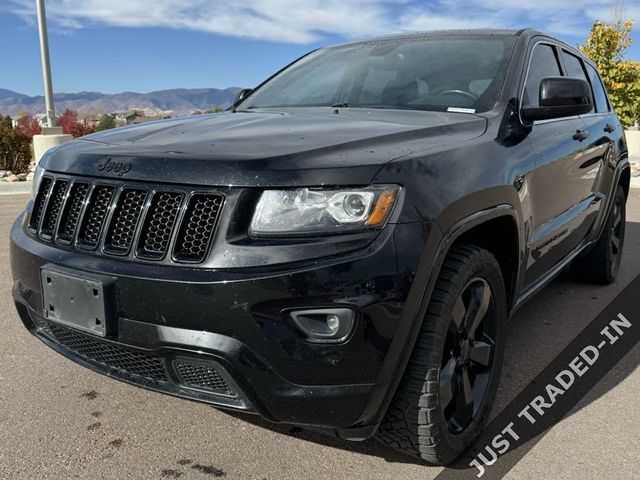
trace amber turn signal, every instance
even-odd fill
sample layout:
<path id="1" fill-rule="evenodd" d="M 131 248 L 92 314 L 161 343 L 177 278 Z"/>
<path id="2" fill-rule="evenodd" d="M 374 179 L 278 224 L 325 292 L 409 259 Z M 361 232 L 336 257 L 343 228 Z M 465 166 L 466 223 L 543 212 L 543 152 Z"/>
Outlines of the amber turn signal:
<path id="1" fill-rule="evenodd" d="M 383 223 L 387 218 L 395 202 L 396 192 L 395 190 L 385 190 L 380 196 L 371 214 L 365 224 L 367 226 L 377 226 Z"/>

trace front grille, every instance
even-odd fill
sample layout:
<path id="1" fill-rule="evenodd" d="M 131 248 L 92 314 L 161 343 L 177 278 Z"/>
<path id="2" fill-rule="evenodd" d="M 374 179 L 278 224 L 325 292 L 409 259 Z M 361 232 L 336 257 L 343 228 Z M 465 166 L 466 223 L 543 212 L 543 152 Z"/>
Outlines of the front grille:
<path id="1" fill-rule="evenodd" d="M 193 264 L 205 261 L 212 244 L 219 216 L 225 197 L 218 193 L 195 192 L 187 188 L 164 188 L 160 186 L 135 185 L 118 182 L 106 182 L 47 174 L 43 179 L 36 197 L 27 230 L 44 241 L 52 241 L 59 245 L 101 255 L 111 255 L 156 262 Z"/>
<path id="2" fill-rule="evenodd" d="M 58 232 L 58 239 L 67 244 L 72 242 L 75 231 L 79 221 L 83 206 L 89 190 L 89 185 L 86 183 L 76 182 L 71 189 L 70 198 L 65 207 Z"/>
<path id="3" fill-rule="evenodd" d="M 125 255 L 129 252 L 144 203 L 146 196 L 146 191 L 138 189 L 124 189 L 121 194 L 106 238 L 105 249 L 110 252 Z"/>
<path id="4" fill-rule="evenodd" d="M 221 197 L 214 195 L 197 194 L 193 196 L 190 200 L 182 225 L 179 232 L 178 239 L 174 253 L 174 257 L 179 261 L 197 263 L 202 261 L 206 255 L 211 242 L 212 236 L 222 202 Z"/>
<path id="5" fill-rule="evenodd" d="M 138 254 L 141 258 L 158 259 L 162 259 L 166 253 L 183 198 L 183 194 L 176 192 L 159 192 L 154 195 L 145 223 L 140 240 Z"/>
<path id="6" fill-rule="evenodd" d="M 29 231 L 36 232 L 38 231 L 45 207 L 53 181 L 51 178 L 46 177 L 42 179 L 39 190 L 35 200 L 29 224 Z"/>
<path id="7" fill-rule="evenodd" d="M 54 185 L 52 192 L 46 207 L 46 211 L 41 229 L 41 235 L 46 238 L 50 239 L 53 235 L 62 209 L 69 184 L 68 180 L 57 180 Z"/>
<path id="8" fill-rule="evenodd" d="M 94 249 L 98 246 L 105 219 L 115 191 L 115 187 L 101 185 L 96 187 L 93 192 L 80 230 L 78 243 L 84 248 Z"/>
<path id="9" fill-rule="evenodd" d="M 182 385 L 187 387 L 206 390 L 223 395 L 234 395 L 234 391 L 227 383 L 223 377 L 213 366 L 205 364 L 179 360 L 174 360 L 173 365 L 181 381 Z"/>
<path id="10" fill-rule="evenodd" d="M 168 379 L 163 360 L 158 357 L 146 355 L 118 347 L 105 342 L 102 342 L 68 328 L 49 322 L 48 330 L 60 344 L 89 361 L 100 364 L 118 372 L 141 377 L 158 382 L 167 383 Z"/>

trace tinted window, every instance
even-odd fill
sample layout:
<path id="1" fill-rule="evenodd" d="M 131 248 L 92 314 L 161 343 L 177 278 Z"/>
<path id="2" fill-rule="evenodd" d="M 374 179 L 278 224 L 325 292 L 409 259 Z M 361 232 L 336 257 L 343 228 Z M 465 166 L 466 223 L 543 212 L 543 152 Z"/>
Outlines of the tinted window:
<path id="1" fill-rule="evenodd" d="M 541 80 L 548 77 L 556 77 L 561 76 L 561 71 L 556 56 L 554 48 L 549 45 L 544 44 L 540 44 L 534 47 L 532 54 L 530 64 L 523 97 L 523 105 L 537 107 L 539 106 L 539 93 Z"/>
<path id="2" fill-rule="evenodd" d="M 579 78 L 587 81 L 587 79 L 580 59 L 574 55 L 567 52 L 563 50 L 562 54 L 566 69 L 567 69 L 567 76 L 575 78 Z"/>
<path id="3" fill-rule="evenodd" d="M 344 102 L 355 108 L 391 108 L 445 111 L 451 108 L 462 108 L 478 112 L 489 110 L 497 101 L 504 82 L 507 68 L 516 39 L 511 37 L 460 36 L 386 40 L 326 48 L 310 54 L 286 69 L 251 95 L 239 108 L 325 107 Z"/>
<path id="4" fill-rule="evenodd" d="M 578 57 L 563 50 L 562 53 L 563 59 L 567 72 L 566 72 L 568 77 L 578 78 L 583 80 L 588 81 L 585 73 L 582 61 Z"/>
<path id="5" fill-rule="evenodd" d="M 597 72 L 591 65 L 587 64 L 586 67 L 589 74 L 589 78 L 592 86 L 596 111 L 599 112 L 606 112 L 610 111 L 609 105 L 604 88 Z"/>

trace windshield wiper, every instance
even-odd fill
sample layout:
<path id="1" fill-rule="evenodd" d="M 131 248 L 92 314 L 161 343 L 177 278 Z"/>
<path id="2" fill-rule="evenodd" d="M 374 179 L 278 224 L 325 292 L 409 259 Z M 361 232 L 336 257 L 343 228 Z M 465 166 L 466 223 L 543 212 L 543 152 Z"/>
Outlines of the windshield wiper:
<path id="1" fill-rule="evenodd" d="M 331 105 L 331 108 L 350 108 L 350 104 L 345 102 L 340 102 L 342 103 L 338 103 Z"/>

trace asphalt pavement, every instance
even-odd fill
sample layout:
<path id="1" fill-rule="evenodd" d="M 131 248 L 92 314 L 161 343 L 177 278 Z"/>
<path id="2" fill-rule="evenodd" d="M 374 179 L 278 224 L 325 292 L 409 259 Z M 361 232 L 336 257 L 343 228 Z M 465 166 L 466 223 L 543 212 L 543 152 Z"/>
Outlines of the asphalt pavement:
<path id="1" fill-rule="evenodd" d="M 84 369 L 58 355 L 25 331 L 12 304 L 8 243 L 9 226 L 28 200 L 28 195 L 4 195 L 0 197 L 0 479 L 203 479 L 209 478 L 270 480 L 289 479 L 433 479 L 442 469 L 420 464 L 380 446 L 375 440 L 351 443 L 290 427 L 270 425 L 251 416 L 230 414 L 208 406 L 129 386 Z M 636 405 L 640 394 L 640 346 L 636 346 L 598 385 L 523 458 L 506 479 L 639 479 L 637 461 L 640 456 L 640 412 Z M 520 310 L 511 322 L 502 380 L 494 412 L 498 412 L 534 378 L 633 278 L 640 274 L 640 190 L 633 188 L 628 207 L 626 247 L 618 281 L 612 286 L 598 287 L 574 282 L 563 274 Z"/>

